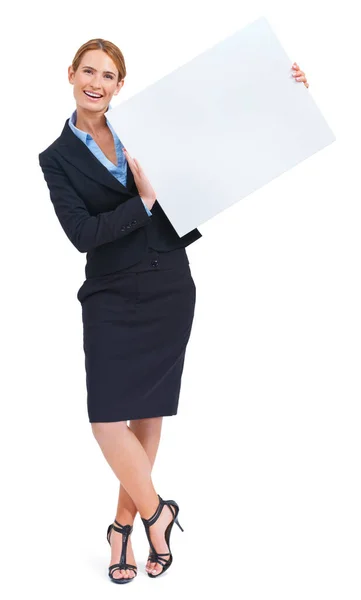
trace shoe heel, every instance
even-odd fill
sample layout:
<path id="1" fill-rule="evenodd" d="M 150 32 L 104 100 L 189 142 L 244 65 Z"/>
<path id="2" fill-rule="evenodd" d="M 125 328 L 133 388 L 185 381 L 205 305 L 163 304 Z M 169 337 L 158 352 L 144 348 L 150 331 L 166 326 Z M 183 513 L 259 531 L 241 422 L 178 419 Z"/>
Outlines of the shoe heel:
<path id="1" fill-rule="evenodd" d="M 181 526 L 178 520 L 178 517 L 176 517 L 175 520 L 175 522 L 181 530 L 183 533 L 184 531 L 184 530 Z"/>
<path id="2" fill-rule="evenodd" d="M 178 504 L 175 501 L 171 500 L 167 502 L 176 509 L 176 515 L 177 515 L 174 520 L 177 524 L 179 528 L 180 528 L 183 533 L 184 531 L 184 530 L 181 526 L 178 520 L 179 508 Z"/>

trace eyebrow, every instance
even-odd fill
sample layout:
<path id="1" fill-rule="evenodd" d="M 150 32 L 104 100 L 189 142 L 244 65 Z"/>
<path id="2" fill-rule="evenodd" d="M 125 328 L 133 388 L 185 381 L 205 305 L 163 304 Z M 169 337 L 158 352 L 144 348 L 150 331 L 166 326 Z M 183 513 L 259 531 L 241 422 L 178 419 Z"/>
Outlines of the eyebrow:
<path id="1" fill-rule="evenodd" d="M 89 68 L 96 71 L 96 69 L 95 68 L 90 66 L 85 65 L 81 68 Z M 104 71 L 104 73 L 110 73 L 114 75 L 115 76 L 116 74 L 110 71 Z"/>

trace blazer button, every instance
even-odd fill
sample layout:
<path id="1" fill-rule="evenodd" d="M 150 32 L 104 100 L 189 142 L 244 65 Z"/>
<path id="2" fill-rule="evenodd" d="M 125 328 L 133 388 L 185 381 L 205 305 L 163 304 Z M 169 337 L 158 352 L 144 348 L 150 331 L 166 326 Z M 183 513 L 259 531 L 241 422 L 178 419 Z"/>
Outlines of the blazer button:
<path id="1" fill-rule="evenodd" d="M 135 220 L 134 220 L 130 223 L 133 225 L 135 225 L 137 221 Z"/>
<path id="2" fill-rule="evenodd" d="M 155 260 L 151 262 L 151 266 L 155 267 L 158 266 L 158 260 Z"/>
<path id="3" fill-rule="evenodd" d="M 132 226 L 128 223 L 127 225 L 126 225 L 127 230 L 128 229 Z"/>
<path id="4" fill-rule="evenodd" d="M 121 226 L 121 231 L 124 231 L 125 229 L 125 227 L 123 226 Z"/>

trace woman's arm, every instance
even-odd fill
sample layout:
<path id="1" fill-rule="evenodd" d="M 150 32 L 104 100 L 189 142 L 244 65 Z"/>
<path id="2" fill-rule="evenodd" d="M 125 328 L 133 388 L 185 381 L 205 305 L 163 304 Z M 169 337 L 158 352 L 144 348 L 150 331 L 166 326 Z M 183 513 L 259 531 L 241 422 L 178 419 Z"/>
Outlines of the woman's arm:
<path id="1" fill-rule="evenodd" d="M 147 214 L 142 200 L 139 195 L 133 197 L 121 204 L 116 209 L 101 213 L 95 216 L 91 216 L 85 204 L 74 190 L 66 174 L 53 157 L 47 157 L 39 153 L 39 163 L 41 167 L 50 192 L 50 197 L 61 225 L 67 236 L 79 252 L 87 252 L 93 248 L 114 241 L 127 235 L 136 229 L 145 225 L 151 217 Z"/>

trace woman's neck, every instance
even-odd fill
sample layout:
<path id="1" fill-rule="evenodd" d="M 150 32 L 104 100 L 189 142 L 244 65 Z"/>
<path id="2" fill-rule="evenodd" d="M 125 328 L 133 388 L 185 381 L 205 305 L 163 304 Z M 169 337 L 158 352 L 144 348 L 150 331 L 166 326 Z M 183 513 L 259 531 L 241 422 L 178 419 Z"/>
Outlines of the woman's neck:
<path id="1" fill-rule="evenodd" d="M 108 128 L 105 116 L 102 112 L 97 113 L 90 111 L 85 110 L 77 107 L 76 112 L 76 119 L 75 126 L 82 131 L 89 133 L 93 138 L 98 137 L 104 133 Z"/>

